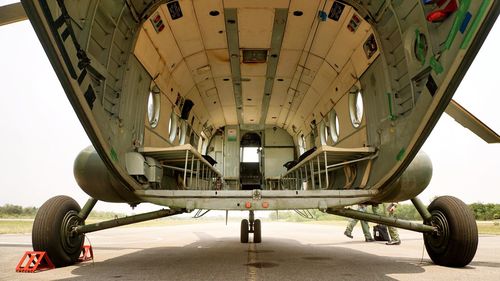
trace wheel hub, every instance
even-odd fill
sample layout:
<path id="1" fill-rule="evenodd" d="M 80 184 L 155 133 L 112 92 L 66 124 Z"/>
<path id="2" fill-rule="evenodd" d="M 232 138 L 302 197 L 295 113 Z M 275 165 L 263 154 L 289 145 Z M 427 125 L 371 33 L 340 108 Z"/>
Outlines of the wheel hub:
<path id="1" fill-rule="evenodd" d="M 436 227 L 437 231 L 430 233 L 426 233 L 428 239 L 428 243 L 438 252 L 440 253 L 445 251 L 449 241 L 450 233 L 448 220 L 446 218 L 445 214 L 438 210 L 432 211 L 431 225 Z"/>
<path id="2" fill-rule="evenodd" d="M 67 213 L 64 217 L 61 226 L 61 244 L 63 248 L 66 253 L 73 253 L 77 252 L 81 250 L 82 235 L 75 235 L 72 231 L 74 227 L 84 224 L 79 217 L 77 212 L 72 210 Z"/>

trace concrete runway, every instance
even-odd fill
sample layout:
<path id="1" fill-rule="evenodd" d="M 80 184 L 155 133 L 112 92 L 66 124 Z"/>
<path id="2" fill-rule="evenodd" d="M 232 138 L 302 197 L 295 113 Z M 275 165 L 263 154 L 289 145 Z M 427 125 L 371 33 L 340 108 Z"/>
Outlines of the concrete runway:
<path id="1" fill-rule="evenodd" d="M 15 273 L 15 267 L 25 250 L 31 250 L 31 235 L 0 235 L 0 280 L 271 280 L 455 280 L 500 280 L 500 236 L 480 236 L 479 248 L 475 258 L 469 266 L 461 269 L 440 267 L 432 264 L 423 247 L 423 241 L 420 234 L 406 231 L 399 231 L 403 242 L 400 246 L 388 246 L 380 242 L 364 243 L 360 225 L 356 226 L 352 240 L 343 235 L 344 226 L 336 224 L 306 224 L 263 222 L 263 244 L 240 244 L 239 239 L 239 223 L 231 223 L 227 226 L 221 223 L 206 223 L 160 227 L 134 228 L 117 228 L 88 234 L 94 249 L 95 260 L 68 267 L 35 273 Z"/>

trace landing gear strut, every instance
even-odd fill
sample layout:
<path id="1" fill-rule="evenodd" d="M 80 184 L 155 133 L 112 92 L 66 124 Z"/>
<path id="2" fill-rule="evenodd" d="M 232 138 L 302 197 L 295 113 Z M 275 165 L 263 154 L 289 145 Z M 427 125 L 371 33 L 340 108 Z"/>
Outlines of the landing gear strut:
<path id="1" fill-rule="evenodd" d="M 240 238 L 240 242 L 243 243 L 248 243 L 249 239 L 249 233 L 253 233 L 253 242 L 256 243 L 261 243 L 262 239 L 261 234 L 261 223 L 260 219 L 254 219 L 254 211 L 250 211 L 249 214 L 249 219 L 244 219 L 241 221 Z"/>
<path id="2" fill-rule="evenodd" d="M 424 222 L 420 223 L 389 217 L 366 213 L 347 208 L 341 209 L 327 209 L 326 212 L 332 214 L 396 227 L 423 233 L 424 243 L 427 251 L 434 264 L 451 267 L 463 267 L 469 264 L 472 260 L 476 252 L 478 244 L 478 234 L 477 225 L 473 213 L 463 201 L 451 196 L 443 196 L 437 198 L 426 208 L 424 204 L 417 198 L 412 199 L 413 204 L 422 217 Z"/>
<path id="3" fill-rule="evenodd" d="M 45 251 L 48 255 L 55 266 L 60 267 L 66 266 L 76 263 L 80 255 L 84 241 L 84 234 L 87 233 L 110 228 L 180 214 L 187 211 L 184 209 L 164 209 L 147 213 L 124 217 L 87 225 L 84 223 L 97 201 L 96 199 L 90 198 L 82 209 L 75 200 L 67 196 L 57 196 L 50 199 L 43 204 L 38 211 L 33 224 L 32 239 L 33 249 L 36 251 Z"/>

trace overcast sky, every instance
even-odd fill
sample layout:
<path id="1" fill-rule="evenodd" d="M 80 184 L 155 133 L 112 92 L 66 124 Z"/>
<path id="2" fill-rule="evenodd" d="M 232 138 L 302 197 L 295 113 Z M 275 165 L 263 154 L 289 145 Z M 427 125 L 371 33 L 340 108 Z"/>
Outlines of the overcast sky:
<path id="1" fill-rule="evenodd" d="M 0 145 L 3 149 L 0 153 L 0 205 L 7 203 L 29 206 L 39 206 L 50 197 L 60 194 L 70 195 L 82 205 L 88 197 L 77 185 L 73 176 L 73 162 L 78 152 L 90 143 L 65 95 L 55 74 L 29 22 L 25 21 L 0 28 Z M 434 167 L 434 174 L 430 186 L 419 196 L 426 204 L 435 195 L 452 195 L 460 198 L 467 203 L 478 202 L 500 203 L 500 144 L 489 145 L 467 130 L 456 123 L 444 114 L 423 148 L 431 157 Z M 500 133 L 500 99 L 498 62 L 500 62 L 500 26 L 497 22 L 455 95 L 455 99 L 496 131 Z M 100 210 L 109 210 L 125 212 L 130 209 L 124 204 L 107 204 L 101 202 L 95 207 Z M 152 209 L 147 207 L 140 207 L 137 211 Z"/>

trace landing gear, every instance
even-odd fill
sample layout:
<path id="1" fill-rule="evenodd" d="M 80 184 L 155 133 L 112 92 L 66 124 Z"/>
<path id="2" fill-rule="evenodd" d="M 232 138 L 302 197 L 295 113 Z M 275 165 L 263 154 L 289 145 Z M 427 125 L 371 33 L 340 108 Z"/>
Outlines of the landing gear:
<path id="1" fill-rule="evenodd" d="M 478 232 L 476 223 L 472 212 L 465 203 L 454 197 L 446 196 L 436 198 L 427 209 L 424 204 L 416 197 L 412 199 L 413 204 L 423 219 L 424 223 L 417 223 L 410 221 L 353 210 L 349 208 L 337 209 L 327 208 L 326 212 L 332 214 L 386 225 L 419 232 L 423 232 L 424 243 L 430 257 L 435 264 L 450 267 L 463 267 L 469 264 L 472 260 L 476 252 L 478 243 Z"/>
<path id="2" fill-rule="evenodd" d="M 240 238 L 240 242 L 243 243 L 248 243 L 249 239 L 249 223 L 247 219 L 243 219 L 241 222 Z"/>
<path id="3" fill-rule="evenodd" d="M 426 249 L 430 257 L 435 264 L 452 267 L 463 267 L 471 262 L 476 252 L 478 243 L 478 232 L 476 223 L 473 214 L 465 203 L 454 197 L 446 196 L 436 198 L 429 206 L 428 209 L 431 215 L 431 224 L 437 228 L 437 232 L 428 232 L 423 235 Z"/>
<path id="4" fill-rule="evenodd" d="M 56 196 L 45 202 L 40 208 L 37 213 L 33 224 L 32 239 L 33 249 L 36 251 L 45 251 L 48 255 L 55 266 L 58 267 L 67 266 L 73 264 L 78 260 L 84 241 L 84 235 L 72 235 L 71 230 L 76 226 L 83 225 L 83 221 L 78 215 L 80 211 L 80 207 L 76 201 L 67 196 Z"/>
<path id="5" fill-rule="evenodd" d="M 258 219 L 254 221 L 254 237 L 253 242 L 256 243 L 260 243 L 262 242 L 261 231 L 261 223 L 260 219 Z"/>
<path id="6" fill-rule="evenodd" d="M 249 233 L 253 233 L 253 242 L 256 243 L 261 243 L 262 241 L 261 230 L 261 223 L 260 219 L 255 220 L 254 217 L 254 212 L 250 210 L 249 216 L 249 220 L 245 219 L 244 218 L 241 222 L 240 237 L 240 242 L 243 243 L 248 243 L 249 239 Z"/>

